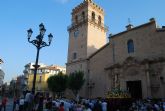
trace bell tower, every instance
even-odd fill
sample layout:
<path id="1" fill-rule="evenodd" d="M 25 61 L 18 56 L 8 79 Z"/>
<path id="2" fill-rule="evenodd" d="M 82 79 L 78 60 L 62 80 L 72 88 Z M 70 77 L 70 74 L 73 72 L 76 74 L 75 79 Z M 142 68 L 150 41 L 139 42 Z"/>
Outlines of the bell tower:
<path id="1" fill-rule="evenodd" d="M 83 0 L 85 1 L 72 10 L 72 22 L 70 26 L 68 27 L 69 37 L 68 59 L 68 61 L 66 62 L 70 63 L 77 60 L 80 60 L 88 58 L 90 55 L 106 44 L 106 33 L 107 29 L 104 24 L 104 10 L 93 2 L 92 0 Z"/>
<path id="2" fill-rule="evenodd" d="M 105 27 L 104 22 L 104 10 L 99 6 L 92 1 L 94 0 L 85 0 L 73 9 L 71 15 L 72 15 L 71 24 L 69 27 L 68 25 L 69 39 L 68 54 L 66 67 L 67 73 L 67 74 L 71 74 L 69 73 L 79 70 L 84 71 L 84 74 L 87 74 L 89 69 L 88 66 L 87 61 L 88 63 L 88 57 L 99 49 L 104 45 L 106 44 L 106 37 L 107 27 Z"/>

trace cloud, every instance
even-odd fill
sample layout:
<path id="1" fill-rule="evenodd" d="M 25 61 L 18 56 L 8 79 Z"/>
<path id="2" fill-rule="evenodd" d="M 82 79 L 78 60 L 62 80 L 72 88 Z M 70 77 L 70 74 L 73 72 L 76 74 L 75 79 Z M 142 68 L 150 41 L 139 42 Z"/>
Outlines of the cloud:
<path id="1" fill-rule="evenodd" d="M 70 1 L 71 0 L 54 0 L 57 2 L 64 4 Z"/>

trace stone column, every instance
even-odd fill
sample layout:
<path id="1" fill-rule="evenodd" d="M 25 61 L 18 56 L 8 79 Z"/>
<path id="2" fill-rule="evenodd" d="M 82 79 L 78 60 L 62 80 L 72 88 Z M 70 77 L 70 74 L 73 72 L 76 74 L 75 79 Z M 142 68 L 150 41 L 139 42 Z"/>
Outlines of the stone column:
<path id="1" fill-rule="evenodd" d="M 111 72 L 111 79 L 110 77 L 111 81 L 111 91 L 114 87 L 115 89 L 115 76 L 114 69 L 112 69 Z"/>
<path id="2" fill-rule="evenodd" d="M 150 77 L 149 68 L 149 64 L 147 62 L 145 66 L 146 68 L 146 77 L 147 91 L 147 97 L 151 97 L 151 86 Z"/>
<path id="3" fill-rule="evenodd" d="M 115 88 L 120 88 L 120 82 L 119 73 L 119 69 L 117 68 L 114 69 L 115 81 Z"/>
<path id="4" fill-rule="evenodd" d="M 165 83 L 163 83 L 163 90 L 164 94 L 163 92 L 163 98 L 165 98 Z"/>

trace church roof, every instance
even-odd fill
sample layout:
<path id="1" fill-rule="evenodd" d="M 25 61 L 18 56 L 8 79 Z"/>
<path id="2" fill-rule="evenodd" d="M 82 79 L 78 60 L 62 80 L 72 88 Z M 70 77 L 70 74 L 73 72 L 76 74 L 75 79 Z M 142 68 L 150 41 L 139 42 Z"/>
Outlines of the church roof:
<path id="1" fill-rule="evenodd" d="M 109 43 L 106 44 L 99 49 L 88 57 L 88 59 L 92 58 L 94 56 L 98 53 L 109 45 Z"/>
<path id="2" fill-rule="evenodd" d="M 151 21 L 141 25 L 134 27 L 130 29 L 116 34 L 111 36 L 110 38 L 113 38 L 120 35 L 124 34 L 133 30 L 136 30 L 140 28 L 145 27 L 150 25 L 155 24 L 156 27 L 156 21 L 155 20 L 151 20 Z"/>

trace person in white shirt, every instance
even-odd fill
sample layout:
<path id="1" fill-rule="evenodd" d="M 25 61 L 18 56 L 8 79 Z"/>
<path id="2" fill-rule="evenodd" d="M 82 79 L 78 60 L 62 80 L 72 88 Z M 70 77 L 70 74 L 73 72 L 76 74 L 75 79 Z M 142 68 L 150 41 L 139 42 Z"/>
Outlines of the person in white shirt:
<path id="1" fill-rule="evenodd" d="M 24 111 L 24 98 L 22 96 L 19 101 L 19 111 Z"/>
<path id="2" fill-rule="evenodd" d="M 107 102 L 104 100 L 101 105 L 102 107 L 102 111 L 107 111 Z"/>
<path id="3" fill-rule="evenodd" d="M 165 102 L 163 102 L 163 110 L 165 111 Z"/>
<path id="4" fill-rule="evenodd" d="M 90 108 L 93 109 L 94 107 L 94 105 L 90 99 L 89 104 Z"/>
<path id="5" fill-rule="evenodd" d="M 89 104 L 85 104 L 85 109 L 82 111 L 93 111 L 90 109 L 90 105 Z"/>
<path id="6" fill-rule="evenodd" d="M 24 102 L 25 102 L 24 105 L 25 103 L 24 107 L 25 105 L 25 111 L 31 111 L 32 109 L 32 103 L 34 98 L 32 93 L 29 91 L 27 91 Z"/>
<path id="7" fill-rule="evenodd" d="M 159 105 L 155 103 L 154 106 L 155 107 L 157 111 L 160 111 L 160 109 Z"/>

